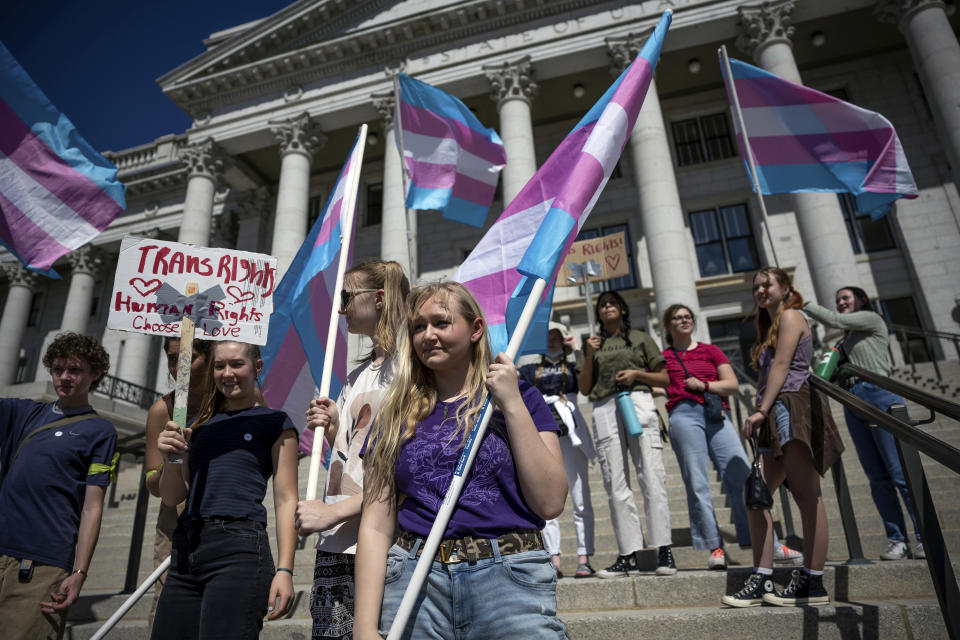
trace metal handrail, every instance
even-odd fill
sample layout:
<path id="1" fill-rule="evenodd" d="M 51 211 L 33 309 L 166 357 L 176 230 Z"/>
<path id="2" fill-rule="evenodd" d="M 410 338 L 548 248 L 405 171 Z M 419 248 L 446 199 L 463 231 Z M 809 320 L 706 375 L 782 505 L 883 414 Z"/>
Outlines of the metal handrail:
<path id="1" fill-rule="evenodd" d="M 960 421 L 960 404 L 952 402 L 940 395 L 929 393 L 923 390 L 889 377 L 881 376 L 865 369 L 851 364 L 842 364 L 841 370 L 873 384 L 882 387 L 895 394 L 911 400 L 947 417 Z"/>
<path id="2" fill-rule="evenodd" d="M 123 400 L 147 410 L 162 394 L 156 391 L 108 374 L 103 377 L 94 392 L 112 399 Z"/>

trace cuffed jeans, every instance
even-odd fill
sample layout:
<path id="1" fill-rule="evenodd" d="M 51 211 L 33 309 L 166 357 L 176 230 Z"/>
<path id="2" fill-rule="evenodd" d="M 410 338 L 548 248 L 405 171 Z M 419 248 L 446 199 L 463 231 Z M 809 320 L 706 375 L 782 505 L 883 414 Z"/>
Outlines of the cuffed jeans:
<path id="1" fill-rule="evenodd" d="M 181 522 L 173 536 L 172 564 L 159 603 L 154 623 L 152 637 L 158 640 L 177 639 L 257 639 L 267 610 L 267 601 L 274 572 L 274 565 L 264 525 L 246 520 L 205 519 Z"/>
<path id="2" fill-rule="evenodd" d="M 625 555 L 644 548 L 644 541 L 634 497 L 627 478 L 624 449 L 628 450 L 633 462 L 643 497 L 649 546 L 659 547 L 671 544 L 671 531 L 668 499 L 666 489 L 666 475 L 662 459 L 663 444 L 661 439 L 656 407 L 651 394 L 644 392 L 632 392 L 631 397 L 639 420 L 643 427 L 643 434 L 638 437 L 628 436 L 617 412 L 616 396 L 612 396 L 593 404 L 593 423 L 597 453 L 600 462 L 604 486 L 608 496 L 611 517 L 620 555 Z"/>
<path id="3" fill-rule="evenodd" d="M 449 565 L 434 561 L 402 635 L 406 639 L 465 640 L 566 639 L 564 624 L 557 618 L 556 579 L 547 551 L 539 550 L 500 556 L 497 542 L 493 539 L 494 557 Z M 379 632 L 385 637 L 395 617 L 418 560 L 416 553 L 422 541 L 418 541 L 409 552 L 394 544 L 388 554 Z"/>
<path id="4" fill-rule="evenodd" d="M 738 543 L 742 546 L 750 545 L 750 533 L 746 510 L 743 501 L 743 491 L 750 466 L 741 442 L 726 412 L 722 422 L 707 423 L 703 404 L 690 400 L 682 400 L 669 413 L 671 445 L 677 458 L 686 491 L 693 549 L 711 549 L 721 546 L 722 539 L 714 510 L 710 484 L 708 458 L 712 461 L 721 477 L 731 511 Z"/>
<path id="5" fill-rule="evenodd" d="M 869 427 L 867 421 L 853 410 L 845 406 L 844 415 L 859 459 L 869 481 L 873 500 L 883 521 L 887 538 L 892 541 L 907 542 L 906 526 L 897 496 L 898 491 L 911 518 L 918 542 L 920 537 L 916 524 L 915 510 L 905 479 L 893 435 L 883 429 Z M 849 390 L 854 395 L 871 405 L 886 412 L 892 404 L 906 404 L 901 397 L 868 382 L 862 381 L 853 385 Z"/>

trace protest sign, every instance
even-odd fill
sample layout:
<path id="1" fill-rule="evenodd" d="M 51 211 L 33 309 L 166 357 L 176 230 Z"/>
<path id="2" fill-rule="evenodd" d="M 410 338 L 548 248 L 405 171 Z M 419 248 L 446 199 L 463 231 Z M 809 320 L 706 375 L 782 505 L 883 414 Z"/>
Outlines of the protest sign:
<path id="1" fill-rule="evenodd" d="M 602 274 L 595 277 L 591 276 L 592 281 L 616 278 L 629 274 L 629 263 L 626 251 L 626 241 L 625 234 L 623 231 L 573 243 L 569 252 L 564 261 L 563 267 L 557 280 L 557 286 L 571 286 L 582 284 L 578 276 L 571 282 L 570 277 L 572 273 L 568 265 L 572 263 L 582 264 L 592 260 L 600 264 L 602 268 Z"/>
<path id="2" fill-rule="evenodd" d="M 182 318 L 186 317 L 195 322 L 195 338 L 211 340 L 232 340 L 262 345 L 266 343 L 269 317 L 273 308 L 273 294 L 276 284 L 277 258 L 267 255 L 235 250 L 208 248 L 127 235 L 122 242 L 110 304 L 108 328 L 180 338 Z M 189 296 L 185 295 L 187 283 L 196 284 L 198 294 Z"/>

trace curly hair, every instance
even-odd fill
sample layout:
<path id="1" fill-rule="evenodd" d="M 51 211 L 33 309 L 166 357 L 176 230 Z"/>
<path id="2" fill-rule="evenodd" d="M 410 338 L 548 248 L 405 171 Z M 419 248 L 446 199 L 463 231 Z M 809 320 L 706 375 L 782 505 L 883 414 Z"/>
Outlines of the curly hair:
<path id="1" fill-rule="evenodd" d="M 88 363 L 92 372 L 99 371 L 100 375 L 90 383 L 90 391 L 94 390 L 110 369 L 110 359 L 109 355 L 96 339 L 91 336 L 83 335 L 73 332 L 66 332 L 57 335 L 48 347 L 41 362 L 49 372 L 55 359 L 74 356 Z"/>

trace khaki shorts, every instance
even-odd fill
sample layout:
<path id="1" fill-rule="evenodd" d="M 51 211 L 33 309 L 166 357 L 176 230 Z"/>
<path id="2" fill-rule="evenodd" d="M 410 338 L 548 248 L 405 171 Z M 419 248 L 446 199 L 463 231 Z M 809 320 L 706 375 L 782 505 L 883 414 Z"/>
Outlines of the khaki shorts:
<path id="1" fill-rule="evenodd" d="M 31 580 L 26 583 L 19 582 L 19 567 L 20 559 L 0 554 L 0 629 L 5 640 L 58 640 L 63 637 L 66 619 L 66 614 L 46 614 L 41 611 L 39 603 L 43 601 L 50 602 L 51 593 L 56 591 L 62 581 L 70 575 L 69 571 L 59 567 L 35 563 Z"/>

